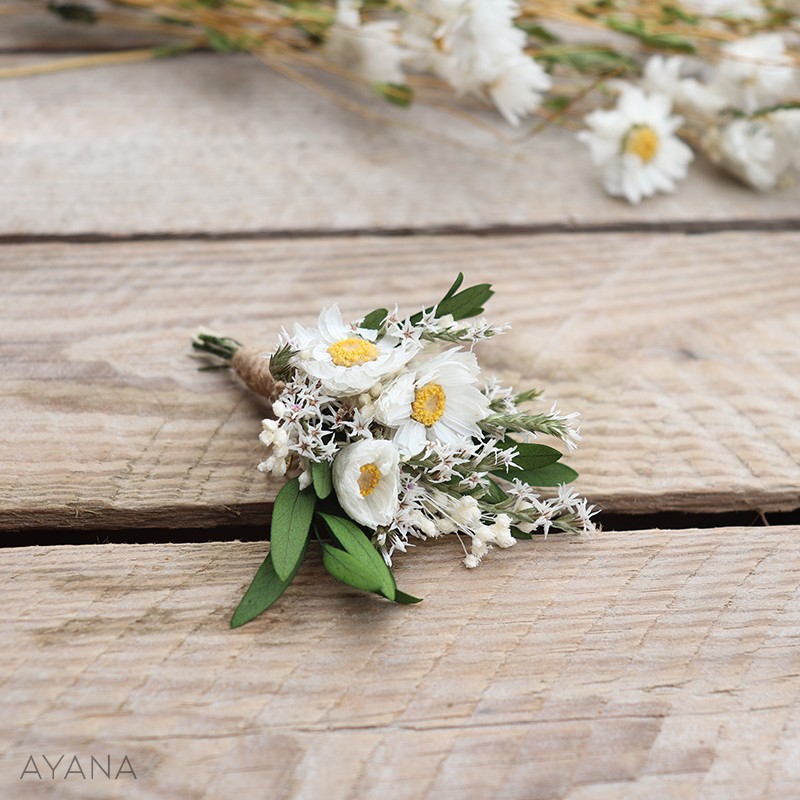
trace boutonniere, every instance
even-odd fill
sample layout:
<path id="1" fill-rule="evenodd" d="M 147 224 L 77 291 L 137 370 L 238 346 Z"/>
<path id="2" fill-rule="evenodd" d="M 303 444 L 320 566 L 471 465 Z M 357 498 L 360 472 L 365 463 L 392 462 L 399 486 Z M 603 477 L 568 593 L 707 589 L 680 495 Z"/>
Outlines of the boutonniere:
<path id="1" fill-rule="evenodd" d="M 473 345 L 502 334 L 508 327 L 491 325 L 480 315 L 493 292 L 487 283 L 463 289 L 461 274 L 438 304 L 405 318 L 395 309 L 378 309 L 353 322 L 344 322 L 337 305 L 322 309 L 316 328 L 295 324 L 293 332 L 282 331 L 271 353 L 245 347 L 233 339 L 202 331 L 193 338 L 193 349 L 214 359 L 217 367 L 231 367 L 251 389 L 271 401 L 272 417 L 263 420 L 260 438 L 268 450 L 258 469 L 285 482 L 276 498 L 270 527 L 270 551 L 232 617 L 232 628 L 245 624 L 273 604 L 293 580 L 312 541 L 320 545 L 325 569 L 340 582 L 402 604 L 421 601 L 398 588 L 392 571 L 393 560 L 421 541 L 452 535 L 460 539 L 465 567 L 476 568 L 492 547 L 505 548 L 549 530 L 584 533 L 594 530 L 592 507 L 567 486 L 578 474 L 561 461 L 562 451 L 534 440 L 542 434 L 560 441 L 570 451 L 580 439 L 576 413 L 562 415 L 555 406 L 543 411 L 530 406 L 540 399 L 540 390 L 516 391 L 482 375 Z"/>

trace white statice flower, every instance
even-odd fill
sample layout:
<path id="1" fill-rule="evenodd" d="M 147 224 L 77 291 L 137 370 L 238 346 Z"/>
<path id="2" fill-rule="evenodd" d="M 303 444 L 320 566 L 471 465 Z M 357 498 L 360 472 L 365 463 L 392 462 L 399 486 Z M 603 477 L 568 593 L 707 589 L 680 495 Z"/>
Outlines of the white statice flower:
<path id="1" fill-rule="evenodd" d="M 628 88 L 621 93 L 616 108 L 607 111 L 597 110 L 585 117 L 590 130 L 579 132 L 578 137 L 589 146 L 593 161 L 601 170 L 605 189 L 611 196 L 622 196 L 635 204 L 659 191 L 674 192 L 676 180 L 684 178 L 693 155 L 691 149 L 676 136 L 676 132 L 683 122 L 682 118 L 671 114 L 671 105 L 668 97 L 660 94 L 649 95 L 637 88 Z"/>
<path id="2" fill-rule="evenodd" d="M 440 442 L 455 446 L 462 446 L 481 433 L 477 423 L 489 414 L 489 401 L 476 385 L 479 369 L 475 355 L 455 348 L 441 353 L 426 361 L 410 366 L 409 371 L 388 384 L 374 406 L 376 419 L 393 430 L 393 440 L 404 456 L 414 456 L 424 449 L 427 441 Z"/>
<path id="3" fill-rule="evenodd" d="M 459 93 L 490 98 L 509 123 L 516 125 L 520 119 L 540 106 L 543 93 L 551 87 L 551 79 L 540 65 L 525 53 L 526 35 L 512 23 L 519 10 L 514 0 L 405 0 L 403 7 L 407 14 L 404 18 L 401 39 L 408 53 L 411 65 L 418 69 L 432 72 L 444 80 Z"/>
<path id="4" fill-rule="evenodd" d="M 712 83 L 713 89 L 724 96 L 729 106 L 751 113 L 779 102 L 792 93 L 797 80 L 797 69 L 792 58 L 786 52 L 785 43 L 780 33 L 764 33 L 729 43 L 722 47 L 722 56 Z"/>
<path id="5" fill-rule="evenodd" d="M 399 30 L 398 24 L 390 20 L 373 21 L 362 24 L 358 4 L 350 0 L 338 0 L 335 22 L 331 27 L 322 50 L 323 55 L 336 64 L 372 83 L 405 84 L 402 63 L 406 55 L 397 42 Z"/>
<path id="6" fill-rule="evenodd" d="M 399 372 L 420 349 L 420 343 L 412 341 L 402 341 L 388 335 L 376 341 L 376 332 L 344 323 L 337 305 L 323 309 L 320 314 L 317 328 L 310 329 L 296 324 L 292 344 L 298 352 L 294 359 L 294 365 L 320 382 L 325 391 L 334 397 L 349 397 L 369 392 L 375 385 Z"/>
<path id="7" fill-rule="evenodd" d="M 669 97 L 675 107 L 703 117 L 710 117 L 720 112 L 727 104 L 726 98 L 714 88 L 691 77 L 681 77 L 686 60 L 680 56 L 665 57 L 660 55 L 650 57 L 644 67 L 640 87 L 649 94 L 661 94 Z"/>
<path id="8" fill-rule="evenodd" d="M 761 191 L 767 191 L 778 186 L 788 171 L 797 155 L 786 133 L 777 132 L 771 114 L 745 119 L 736 119 L 721 127 L 712 129 L 706 134 L 703 144 L 706 151 L 714 162 L 745 183 Z"/>
<path id="9" fill-rule="evenodd" d="M 373 530 L 391 523 L 399 508 L 399 483 L 400 479 L 399 452 L 389 440 L 368 439 L 355 442 L 341 448 L 334 459 L 332 469 L 333 483 L 337 498 L 344 511 L 355 521 Z"/>

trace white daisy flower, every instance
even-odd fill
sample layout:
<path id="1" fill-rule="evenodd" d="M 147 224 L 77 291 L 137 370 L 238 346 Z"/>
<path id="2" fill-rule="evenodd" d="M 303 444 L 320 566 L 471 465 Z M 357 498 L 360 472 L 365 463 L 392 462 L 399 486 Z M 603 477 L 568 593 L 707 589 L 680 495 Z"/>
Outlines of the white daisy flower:
<path id="1" fill-rule="evenodd" d="M 346 513 L 355 521 L 371 529 L 387 525 L 394 519 L 399 507 L 399 483 L 400 475 L 398 450 L 389 440 L 359 440 L 342 448 L 334 459 L 332 467 L 333 485 L 339 502 Z"/>
<path id="2" fill-rule="evenodd" d="M 417 365 L 387 386 L 375 405 L 376 419 L 394 430 L 393 440 L 403 456 L 412 456 L 422 451 L 427 441 L 440 442 L 455 446 L 462 446 L 481 433 L 477 423 L 489 413 L 489 400 L 475 385 L 480 368 L 473 353 L 462 352 L 457 348 L 443 352 L 427 361 Z"/>
<path id="3" fill-rule="evenodd" d="M 793 59 L 787 54 L 783 37 L 777 33 L 765 33 L 728 43 L 722 47 L 723 55 L 712 83 L 714 89 L 721 93 L 730 105 L 750 113 L 779 102 L 792 92 L 796 74 Z"/>
<path id="4" fill-rule="evenodd" d="M 375 331 L 362 329 L 344 323 L 337 305 L 321 310 L 317 329 L 308 329 L 296 323 L 293 345 L 298 351 L 294 364 L 309 375 L 319 380 L 327 393 L 334 397 L 349 397 L 367 392 L 382 380 L 394 375 L 413 358 L 420 348 L 420 344 L 412 341 L 402 341 L 388 335 L 377 341 Z"/>
<path id="5" fill-rule="evenodd" d="M 612 196 L 624 196 L 634 205 L 659 191 L 668 192 L 675 191 L 675 180 L 686 177 L 688 164 L 693 158 L 692 151 L 674 134 L 683 122 L 682 117 L 670 115 L 671 103 L 667 96 L 660 94 L 646 94 L 640 88 L 626 88 L 621 94 L 615 109 L 608 111 L 594 111 L 585 118 L 590 130 L 580 132 L 577 137 L 589 146 L 594 163 L 601 168 L 605 190 Z"/>

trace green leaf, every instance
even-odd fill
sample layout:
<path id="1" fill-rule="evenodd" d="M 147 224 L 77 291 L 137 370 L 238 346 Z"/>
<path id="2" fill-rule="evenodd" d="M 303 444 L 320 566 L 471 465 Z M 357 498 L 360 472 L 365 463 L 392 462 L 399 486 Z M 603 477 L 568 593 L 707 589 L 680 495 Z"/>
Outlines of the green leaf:
<path id="1" fill-rule="evenodd" d="M 557 43 L 561 41 L 560 37 L 553 33 L 542 25 L 535 22 L 521 20 L 519 20 L 514 24 L 521 29 L 527 34 L 546 43 L 551 44 Z"/>
<path id="2" fill-rule="evenodd" d="M 206 26 L 205 31 L 206 38 L 209 45 L 212 49 L 220 53 L 232 53 L 247 50 L 247 44 L 245 38 L 234 39 L 222 32 Z M 215 0 L 207 0 L 206 4 L 214 4 Z"/>
<path id="3" fill-rule="evenodd" d="M 388 309 L 380 308 L 371 312 L 365 316 L 360 326 L 362 328 L 370 330 L 378 330 L 382 327 L 385 320 L 388 315 Z"/>
<path id="4" fill-rule="evenodd" d="M 230 624 L 232 628 L 240 627 L 253 619 L 275 603 L 291 583 L 300 567 L 308 545 L 306 540 L 301 556 L 288 578 L 284 580 L 279 577 L 275 571 L 270 552 L 256 573 L 250 586 L 243 597 L 233 615 Z"/>
<path id="5" fill-rule="evenodd" d="M 422 602 L 422 598 L 418 598 L 406 593 L 399 590 L 396 590 L 394 601 L 399 604 L 414 604 Z"/>
<path id="6" fill-rule="evenodd" d="M 405 85 L 390 83 L 381 83 L 377 82 L 372 84 L 372 88 L 374 93 L 393 104 L 404 108 L 409 107 L 413 99 L 413 91 L 411 87 Z"/>
<path id="7" fill-rule="evenodd" d="M 511 534 L 515 539 L 520 540 L 529 540 L 533 538 L 533 535 L 530 533 L 525 533 L 518 528 L 513 526 L 511 528 Z"/>
<path id="8" fill-rule="evenodd" d="M 662 7 L 662 23 L 666 25 L 674 24 L 676 22 L 683 22 L 690 25 L 697 25 L 701 21 L 699 16 L 688 13 L 683 9 L 678 6 L 666 5 Z"/>
<path id="9" fill-rule="evenodd" d="M 599 75 L 619 74 L 637 68 L 637 63 L 633 58 L 608 48 L 570 46 L 546 47 L 537 54 L 536 60 L 544 62 L 551 66 L 558 64 L 571 68 L 583 73 Z M 571 99 L 567 97 L 567 106 Z"/>
<path id="10" fill-rule="evenodd" d="M 572 102 L 572 98 L 568 95 L 554 94 L 547 97 L 542 101 L 542 105 L 550 111 L 561 112 L 565 110 Z"/>
<path id="11" fill-rule="evenodd" d="M 483 305 L 493 294 L 490 284 L 482 284 L 470 287 L 460 292 L 456 293 L 463 281 L 463 274 L 460 272 L 453 284 L 439 303 L 435 306 L 427 308 L 426 312 L 435 312 L 435 317 L 441 317 L 450 314 L 457 320 L 479 315 L 484 311 Z M 417 324 L 421 321 L 423 313 L 419 312 L 410 318 L 411 323 Z"/>
<path id="12" fill-rule="evenodd" d="M 330 463 L 325 460 L 320 462 L 311 462 L 312 479 L 314 490 L 318 498 L 322 500 L 327 498 L 330 494 L 332 490 L 332 476 Z"/>
<path id="13" fill-rule="evenodd" d="M 492 471 L 492 474 L 510 478 L 519 476 L 519 472 L 526 472 L 543 468 L 555 463 L 562 457 L 562 453 L 554 448 L 545 445 L 533 443 L 519 443 L 508 438 L 499 443 L 498 447 L 504 449 L 517 448 L 518 454 L 514 460 L 517 467 L 512 466 L 507 470 L 502 467 Z"/>
<path id="14" fill-rule="evenodd" d="M 357 558 L 349 553 L 338 548 L 323 544 L 323 562 L 325 567 L 331 575 L 341 582 L 359 589 L 372 592 L 379 592 L 381 587 L 381 578 L 376 573 Z"/>
<path id="15" fill-rule="evenodd" d="M 453 283 L 444 296 L 440 302 L 444 302 L 454 295 L 463 283 L 464 277 L 463 273 L 459 272 L 456 278 Z"/>
<path id="16" fill-rule="evenodd" d="M 327 514 L 321 512 L 321 516 L 335 537 L 349 554 L 353 557 L 367 570 L 373 575 L 378 582 L 378 591 L 390 600 L 394 600 L 396 593 L 396 585 L 391 571 L 379 553 L 364 532 L 351 520 Z"/>
<path id="17" fill-rule="evenodd" d="M 308 489 L 300 491 L 298 478 L 294 478 L 285 484 L 277 495 L 274 506 L 270 533 L 272 558 L 278 578 L 287 579 L 296 567 L 302 556 L 312 521 L 316 500 L 314 493 Z"/>
<path id="18" fill-rule="evenodd" d="M 57 15 L 66 21 L 87 24 L 93 24 L 97 22 L 98 18 L 97 12 L 91 7 L 78 3 L 67 2 L 61 3 L 51 0 L 47 6 L 48 10 Z"/>
<path id="19" fill-rule="evenodd" d="M 489 502 L 495 504 L 503 502 L 508 499 L 508 495 L 503 490 L 496 482 L 490 480 L 489 485 L 485 488 L 484 497 Z"/>
<path id="20" fill-rule="evenodd" d="M 572 482 L 578 477 L 578 473 L 573 469 L 563 464 L 557 463 L 538 469 L 525 471 L 513 474 L 513 477 L 518 479 L 532 486 L 540 487 L 549 486 L 555 486 Z"/>
<path id="21" fill-rule="evenodd" d="M 609 28 L 616 31 L 639 39 L 644 44 L 656 48 L 664 48 L 692 54 L 696 52 L 696 48 L 691 41 L 680 35 L 672 33 L 654 33 L 647 30 L 642 19 L 637 18 L 633 21 L 625 20 L 611 17 L 606 22 Z"/>
<path id="22" fill-rule="evenodd" d="M 480 284 L 464 290 L 443 300 L 438 306 L 436 310 L 437 317 L 445 316 L 451 314 L 454 320 L 458 320 L 479 315 L 484 311 L 484 305 L 493 294 L 490 284 Z"/>

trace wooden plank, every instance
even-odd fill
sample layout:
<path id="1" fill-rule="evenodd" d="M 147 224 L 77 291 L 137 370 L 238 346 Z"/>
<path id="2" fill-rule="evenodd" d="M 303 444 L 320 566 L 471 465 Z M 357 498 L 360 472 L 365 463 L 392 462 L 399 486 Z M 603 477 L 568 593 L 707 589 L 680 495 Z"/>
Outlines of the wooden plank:
<path id="1" fill-rule="evenodd" d="M 0 236 L 101 234 L 105 235 L 407 229 L 619 225 L 771 224 L 800 217 L 800 186 L 765 196 L 741 186 L 699 161 L 677 194 L 653 199 L 636 208 L 605 196 L 585 148 L 567 131 L 554 129 L 515 148 L 500 144 L 495 137 L 440 110 L 420 105 L 407 112 L 367 98 L 367 107 L 391 119 L 391 125 L 365 119 L 274 73 L 251 57 L 198 54 L 176 60 L 96 69 L 0 82 L 0 107 L 4 108 L 3 146 L 0 150 Z M 5 56 L 2 65 L 30 64 L 42 56 Z M 487 111 L 478 118 L 509 134 L 493 112 Z"/>
<path id="2" fill-rule="evenodd" d="M 485 369 L 518 386 L 545 386 L 546 400 L 583 413 L 585 444 L 570 460 L 583 473 L 577 487 L 607 510 L 622 513 L 672 510 L 717 512 L 740 509 L 789 510 L 800 507 L 800 430 L 795 423 L 800 394 L 798 338 L 800 279 L 796 264 L 800 233 L 730 233 L 703 236 L 628 234 L 485 237 L 348 238 L 254 242 L 173 242 L 7 246 L 0 249 L 5 307 L 0 334 L 0 415 L 4 421 L 4 443 L 0 450 L 0 527 L 7 529 L 213 526 L 222 523 L 265 523 L 276 486 L 254 469 L 264 451 L 257 438 L 265 407 L 221 373 L 199 373 L 187 347 L 192 332 L 201 324 L 269 349 L 281 325 L 314 322 L 321 304 L 338 301 L 352 318 L 394 300 L 411 313 L 441 295 L 460 268 L 474 281 L 492 279 L 497 292 L 489 308 L 491 319 L 512 322 L 512 332 L 481 350 Z"/>
<path id="3" fill-rule="evenodd" d="M 588 542 L 557 536 L 491 554 L 480 568 L 469 573 L 460 565 L 457 541 L 431 543 L 404 557 L 397 568 L 400 584 L 426 598 L 418 607 L 397 607 L 336 584 L 323 573 L 316 551 L 274 613 L 232 633 L 226 626 L 232 609 L 264 554 L 264 544 L 122 545 L 7 550 L 0 565 L 4 595 L 0 665 L 1 794 L 8 797 L 228 798 L 234 796 L 288 798 L 497 798 L 591 800 L 624 798 L 786 798 L 800 796 L 800 627 L 800 527 L 608 533 Z M 88 779 L 90 756 L 111 757 L 115 772 L 126 754 L 137 777 Z M 86 766 L 87 779 L 63 775 L 74 754 Z M 32 753 L 41 765 L 43 778 L 20 775 Z M 66 753 L 54 782 L 40 756 L 53 762 Z"/>

